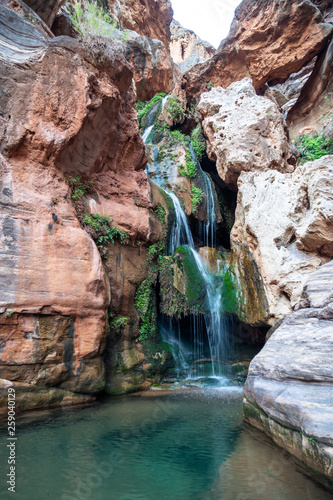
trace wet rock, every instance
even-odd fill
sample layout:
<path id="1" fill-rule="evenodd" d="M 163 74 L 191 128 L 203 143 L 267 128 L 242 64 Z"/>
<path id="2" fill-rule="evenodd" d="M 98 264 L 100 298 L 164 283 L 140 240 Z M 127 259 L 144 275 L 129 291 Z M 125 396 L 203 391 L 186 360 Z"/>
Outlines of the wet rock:
<path id="1" fill-rule="evenodd" d="M 333 179 L 332 174 L 332 156 L 326 156 L 298 167 L 293 174 L 283 174 L 276 171 L 248 173 L 242 173 L 238 182 L 239 189 L 235 223 L 231 234 L 232 248 L 235 254 L 239 253 L 241 246 L 245 246 L 255 262 L 261 276 L 268 305 L 266 316 L 262 321 L 271 325 L 291 312 L 301 298 L 302 291 L 305 281 L 319 266 L 332 258 L 332 211 L 333 207 L 332 192 Z"/>
<path id="2" fill-rule="evenodd" d="M 173 59 L 183 73 L 195 65 L 199 63 L 203 62 L 211 57 L 215 54 L 216 50 L 210 43 L 202 40 L 192 31 L 184 28 L 177 21 L 173 20 L 171 24 L 171 33 L 170 52 Z"/>
<path id="3" fill-rule="evenodd" d="M 206 90 L 209 82 L 216 86 L 228 87 L 232 82 L 248 77 L 252 78 L 255 89 L 259 89 L 267 82 L 285 80 L 289 75 L 298 71 L 317 54 L 323 50 L 332 32 L 332 26 L 325 23 L 320 11 L 313 3 L 294 0 L 286 2 L 262 0 L 254 2 L 250 0 L 244 0 L 236 10 L 229 35 L 220 45 L 215 55 L 207 61 L 197 65 L 184 74 L 183 83 L 188 99 L 193 100 Z"/>
<path id="4" fill-rule="evenodd" d="M 282 116 L 276 104 L 270 100 L 256 95 L 250 79 L 246 79 L 233 83 L 226 89 L 219 87 L 213 89 L 209 92 L 202 94 L 197 110 L 201 117 L 203 130 L 208 140 L 207 154 L 212 161 L 216 161 L 217 171 L 222 180 L 232 189 L 236 190 L 238 177 L 242 171 L 264 171 L 272 169 L 282 172 L 290 172 L 294 171 L 295 161 L 288 140 Z"/>

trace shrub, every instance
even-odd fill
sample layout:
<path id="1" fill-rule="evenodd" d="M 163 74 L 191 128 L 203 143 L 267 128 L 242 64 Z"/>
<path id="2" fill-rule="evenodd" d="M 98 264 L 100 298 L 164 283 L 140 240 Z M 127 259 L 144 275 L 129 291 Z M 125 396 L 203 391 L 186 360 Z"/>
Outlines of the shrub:
<path id="1" fill-rule="evenodd" d="M 182 121 L 184 118 L 184 111 L 180 104 L 180 99 L 176 96 L 172 95 L 168 100 L 166 109 L 169 117 L 174 121 Z"/>
<path id="2" fill-rule="evenodd" d="M 307 161 L 313 161 L 322 157 L 326 155 L 333 154 L 333 139 L 328 139 L 323 135 L 316 135 L 312 137 L 306 134 L 303 134 L 295 140 L 295 144 L 300 152 L 300 162 L 304 163 Z"/>
<path id="3" fill-rule="evenodd" d="M 95 2 L 91 2 L 87 0 L 75 0 L 70 6 L 70 17 L 74 27 L 83 38 L 87 37 L 90 34 L 111 37 L 113 36 L 115 32 L 116 24 L 111 16 L 104 12 Z"/>

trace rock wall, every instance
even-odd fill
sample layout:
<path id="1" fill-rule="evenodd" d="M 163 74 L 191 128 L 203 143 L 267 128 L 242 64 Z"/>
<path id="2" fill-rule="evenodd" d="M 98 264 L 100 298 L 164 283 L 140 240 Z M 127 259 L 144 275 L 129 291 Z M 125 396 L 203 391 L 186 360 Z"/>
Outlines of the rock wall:
<path id="1" fill-rule="evenodd" d="M 235 81 L 248 77 L 252 78 L 254 87 L 259 90 L 265 83 L 276 80 L 283 81 L 292 73 L 299 71 L 303 66 L 324 49 L 332 31 L 332 26 L 324 22 L 321 12 L 312 2 L 299 0 L 293 0 L 286 2 L 263 0 L 243 0 L 236 11 L 229 35 L 221 44 L 216 53 L 211 59 L 192 68 L 183 75 L 183 86 L 189 100 L 197 99 L 201 93 L 205 91 L 210 81 L 215 86 L 226 87 Z"/>
<path id="2" fill-rule="evenodd" d="M 182 72 L 189 70 L 193 66 L 199 63 L 203 62 L 211 57 L 215 54 L 216 50 L 210 43 L 202 40 L 192 31 L 184 28 L 174 19 L 171 24 L 171 33 L 170 52 L 174 61 L 179 67 Z"/>
<path id="3" fill-rule="evenodd" d="M 82 223 L 83 213 L 100 213 L 109 217 L 113 224 L 128 234 L 128 246 L 134 245 L 139 240 L 145 245 L 157 240 L 161 234 L 152 223 L 149 198 L 150 190 L 144 168 L 146 162 L 144 145 L 139 132 L 134 103 L 131 67 L 110 43 L 101 53 L 101 40 L 91 39 L 88 46 L 67 37 L 49 38 L 35 26 L 22 19 L 17 13 L 0 6 L 1 39 L 6 43 L 0 54 L 1 76 L 1 219 L 1 347 L 0 366 L 3 388 L 14 383 L 22 393 L 19 409 L 85 401 L 103 389 L 105 383 L 103 355 L 108 327 L 107 309 L 110 300 L 109 279 L 89 228 Z M 118 257 L 108 259 L 109 269 L 114 268 Z"/>
<path id="4" fill-rule="evenodd" d="M 173 14 L 172 8 L 170 0 L 109 0 L 111 10 L 119 21 L 123 28 L 131 30 L 149 38 L 161 40 L 168 48 L 170 40 L 170 25 L 172 20 Z"/>

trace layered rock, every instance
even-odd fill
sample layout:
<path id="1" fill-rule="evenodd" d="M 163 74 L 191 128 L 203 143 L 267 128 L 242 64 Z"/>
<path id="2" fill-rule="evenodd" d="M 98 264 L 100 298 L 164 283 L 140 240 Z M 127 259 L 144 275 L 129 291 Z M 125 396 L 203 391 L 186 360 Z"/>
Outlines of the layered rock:
<path id="1" fill-rule="evenodd" d="M 172 20 L 173 14 L 172 8 L 170 0 L 109 0 L 110 7 L 121 24 L 123 28 L 135 31 L 139 34 L 152 39 L 157 39 L 162 41 L 167 48 L 169 46 L 170 38 L 170 25 Z"/>
<path id="2" fill-rule="evenodd" d="M 208 140 L 207 154 L 211 160 L 216 162 L 217 170 L 220 177 L 231 189 L 237 190 L 237 180 L 241 172 L 252 171 L 265 171 L 269 169 L 273 169 L 283 172 L 290 172 L 294 170 L 295 160 L 290 147 L 283 118 L 276 104 L 270 100 L 256 95 L 250 79 L 246 79 L 232 84 L 226 89 L 218 87 L 201 95 L 197 110 L 201 117 L 203 130 Z"/>
<path id="3" fill-rule="evenodd" d="M 215 87 L 219 85 L 225 87 L 245 77 L 252 77 L 254 88 L 259 89 L 267 82 L 274 80 L 284 81 L 290 74 L 298 71 L 309 61 L 324 48 L 332 32 L 332 25 L 324 23 L 322 15 L 318 8 L 308 1 L 294 0 L 286 2 L 262 0 L 257 1 L 249 0 L 244 0 L 236 11 L 229 35 L 220 45 L 216 54 L 209 60 L 192 68 L 184 75 L 183 84 L 189 99 L 194 99 L 207 89 L 207 85 L 210 81 Z"/>
<path id="4" fill-rule="evenodd" d="M 215 54 L 216 50 L 210 43 L 202 40 L 192 31 L 184 28 L 174 19 L 171 24 L 171 33 L 170 52 L 174 62 L 178 65 L 180 69 L 183 73 L 195 65 L 199 63 L 203 62 L 211 57 Z"/>
<path id="5" fill-rule="evenodd" d="M 294 105 L 290 110 L 287 116 L 287 122 L 290 127 L 292 137 L 296 137 L 301 134 L 305 133 L 309 134 L 323 134 L 329 137 L 333 137 L 333 116 L 332 112 L 333 94 L 333 72 L 332 68 L 333 58 L 333 42 L 331 42 L 318 58 L 314 70 L 304 85 L 298 98 Z"/>
<path id="6" fill-rule="evenodd" d="M 23 391 L 20 410 L 29 407 L 86 401 L 86 396 L 76 398 L 74 393 L 91 395 L 100 392 L 105 384 L 102 356 L 105 340 L 106 313 L 109 301 L 108 280 L 96 245 L 80 223 L 84 212 L 104 213 L 117 226 L 128 233 L 128 243 L 135 245 L 138 239 L 145 243 L 158 240 L 160 234 L 151 221 L 148 180 L 144 172 L 145 153 L 136 118 L 131 67 L 110 43 L 105 47 L 103 40 L 91 40 L 88 48 L 75 40 L 64 37 L 50 39 L 35 26 L 25 21 L 13 11 L 0 6 L 0 22 L 6 28 L 1 32 L 2 48 L 0 54 L 1 76 L 1 225 L 1 376 L 12 382 L 4 382 L 4 387 L 14 383 Z M 107 264 L 114 270 L 117 258 Z M 75 192 L 69 188 L 68 177 Z"/>
<path id="7" fill-rule="evenodd" d="M 293 308 L 298 307 L 305 280 L 321 265 L 332 258 L 333 224 L 333 156 L 328 156 L 298 167 L 293 174 L 283 174 L 276 171 L 247 173 L 243 171 L 238 182 L 239 188 L 235 222 L 231 234 L 232 249 L 236 255 L 240 255 L 245 251 L 255 262 L 261 276 L 268 305 L 266 316 L 261 318 L 262 322 L 273 325 L 275 322 L 291 312 Z"/>
<path id="8" fill-rule="evenodd" d="M 266 432 L 279 445 L 317 472 L 332 480 L 333 440 L 332 418 L 333 406 L 333 375 L 331 359 L 333 352 L 333 294 L 331 285 L 333 278 L 333 263 L 331 262 L 320 268 L 308 278 L 303 289 L 301 308 L 286 318 L 269 339 L 263 349 L 251 363 L 245 389 L 244 407 L 246 420 L 256 427 Z"/>

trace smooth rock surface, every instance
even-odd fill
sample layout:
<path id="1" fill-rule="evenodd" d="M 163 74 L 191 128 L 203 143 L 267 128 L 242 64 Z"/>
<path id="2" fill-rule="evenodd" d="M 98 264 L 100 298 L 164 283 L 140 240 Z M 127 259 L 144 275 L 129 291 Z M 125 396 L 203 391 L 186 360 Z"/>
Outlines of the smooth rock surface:
<path id="1" fill-rule="evenodd" d="M 0 78 L 1 82 L 0 107 L 2 111 L 0 126 L 1 156 L 0 160 L 1 226 L 0 256 L 1 368 L 2 377 L 17 382 L 27 382 L 45 395 L 45 387 L 54 387 L 75 393 L 94 394 L 102 390 L 105 380 L 102 355 L 105 344 L 106 311 L 110 300 L 108 279 L 98 250 L 90 235 L 82 228 L 78 216 L 83 211 L 107 214 L 115 225 L 128 233 L 129 242 L 157 240 L 159 236 L 151 222 L 148 181 L 144 172 L 145 152 L 136 117 L 131 67 L 110 43 L 102 58 L 100 40 L 91 39 L 88 47 L 74 39 L 63 37 L 48 39 L 37 27 L 24 21 L 17 13 L 0 6 L 0 22 L 5 28 L 1 33 Z M 67 179 L 80 177 L 86 182 L 91 180 L 93 188 L 75 208 Z M 31 407 L 50 403 L 44 396 L 36 402 L 31 401 Z M 25 410 L 29 405 L 28 395 L 22 402 Z M 63 398 L 61 394 L 53 399 L 60 404 Z"/>
<path id="2" fill-rule="evenodd" d="M 261 320 L 271 325 L 291 312 L 301 298 L 303 286 L 306 280 L 319 266 L 332 258 L 333 226 L 332 212 L 333 208 L 333 156 L 327 156 L 313 162 L 309 162 L 296 168 L 293 174 L 283 174 L 277 171 L 259 172 L 242 172 L 238 182 L 238 200 L 236 212 L 236 220 L 231 233 L 232 247 L 236 255 L 240 250 L 240 246 L 245 245 L 256 263 L 262 279 L 268 303 L 267 317 Z"/>
<path id="3" fill-rule="evenodd" d="M 286 318 L 269 339 L 262 350 L 251 362 L 247 381 L 245 387 L 245 418 L 251 423 L 272 436 L 275 441 L 315 470 L 333 480 L 332 460 L 333 456 L 333 367 L 331 361 L 333 354 L 333 295 L 332 291 L 333 275 L 333 261 L 321 267 L 309 277 L 304 287 L 303 294 L 305 308 L 301 308 Z M 297 432 L 303 435 L 304 441 L 295 446 L 296 441 L 293 436 Z M 309 439 L 312 446 L 312 454 L 305 451 Z M 279 426 L 283 426 L 290 433 L 283 432 Z"/>
<path id="4" fill-rule="evenodd" d="M 226 89 L 219 87 L 213 89 L 209 92 L 202 94 L 197 109 L 202 121 L 202 126 L 208 141 L 207 154 L 212 161 L 216 161 L 217 171 L 222 180 L 233 190 L 237 190 L 237 180 L 241 172 L 252 171 L 265 171 L 269 169 L 274 169 L 283 172 L 292 172 L 296 161 L 290 148 L 282 115 L 274 102 L 261 96 L 257 96 L 250 79 L 246 78 L 242 81 L 233 83 Z"/>

